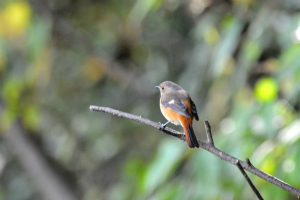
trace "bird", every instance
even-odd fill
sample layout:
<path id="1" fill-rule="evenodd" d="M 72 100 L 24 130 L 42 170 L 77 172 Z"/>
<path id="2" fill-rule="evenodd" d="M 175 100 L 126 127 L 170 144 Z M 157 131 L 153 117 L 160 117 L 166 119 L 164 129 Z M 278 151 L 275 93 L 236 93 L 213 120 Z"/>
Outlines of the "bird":
<path id="1" fill-rule="evenodd" d="M 160 109 L 163 115 L 167 120 L 167 122 L 163 124 L 159 122 L 160 125 L 163 129 L 170 122 L 175 125 L 180 125 L 183 127 L 186 139 L 187 144 L 189 148 L 199 148 L 199 144 L 196 137 L 192 126 L 194 117 L 198 121 L 199 119 L 195 103 L 192 100 L 189 94 L 181 87 L 175 83 L 170 81 L 164 81 L 158 86 L 154 86 L 160 90 Z"/>

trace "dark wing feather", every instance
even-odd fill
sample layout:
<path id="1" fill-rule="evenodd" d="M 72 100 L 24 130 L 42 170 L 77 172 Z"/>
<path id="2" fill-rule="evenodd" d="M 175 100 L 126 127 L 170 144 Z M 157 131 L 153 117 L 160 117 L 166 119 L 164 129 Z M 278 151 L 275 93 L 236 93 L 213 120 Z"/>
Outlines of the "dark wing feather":
<path id="1" fill-rule="evenodd" d="M 190 99 L 191 104 L 191 108 L 192 114 L 198 122 L 199 118 L 197 112 L 196 106 L 192 100 Z"/>
<path id="2" fill-rule="evenodd" d="M 180 101 L 174 101 L 174 103 L 169 104 L 169 102 L 165 101 L 161 101 L 162 105 L 166 107 L 166 108 L 169 107 L 174 111 L 180 114 L 189 118 L 190 118 L 192 117 L 188 114 L 187 110 L 187 106 L 183 103 Z"/>

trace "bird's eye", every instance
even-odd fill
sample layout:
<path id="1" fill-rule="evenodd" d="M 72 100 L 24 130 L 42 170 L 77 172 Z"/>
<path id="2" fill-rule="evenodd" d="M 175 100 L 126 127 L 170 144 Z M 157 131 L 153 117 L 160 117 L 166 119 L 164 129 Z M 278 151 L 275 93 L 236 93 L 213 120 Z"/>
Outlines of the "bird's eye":
<path id="1" fill-rule="evenodd" d="M 164 87 L 162 87 L 162 90 L 164 90 Z"/>

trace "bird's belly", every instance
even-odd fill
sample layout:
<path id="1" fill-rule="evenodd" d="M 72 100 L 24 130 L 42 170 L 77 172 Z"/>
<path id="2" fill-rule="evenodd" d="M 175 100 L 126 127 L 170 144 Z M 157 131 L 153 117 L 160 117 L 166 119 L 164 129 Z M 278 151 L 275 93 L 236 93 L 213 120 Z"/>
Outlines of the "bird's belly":
<path id="1" fill-rule="evenodd" d="M 170 108 L 169 107 L 167 108 L 162 105 L 160 105 L 161 111 L 164 117 L 173 124 L 176 125 L 180 125 L 180 121 L 179 120 L 180 114 L 174 111 Z"/>

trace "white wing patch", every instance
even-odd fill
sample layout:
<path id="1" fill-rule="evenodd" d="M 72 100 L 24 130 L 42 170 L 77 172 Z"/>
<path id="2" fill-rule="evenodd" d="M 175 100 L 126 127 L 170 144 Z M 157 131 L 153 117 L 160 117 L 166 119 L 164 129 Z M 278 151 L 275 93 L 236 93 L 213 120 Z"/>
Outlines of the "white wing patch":
<path id="1" fill-rule="evenodd" d="M 169 104 L 174 104 L 175 102 L 176 101 L 172 100 L 167 103 Z"/>

